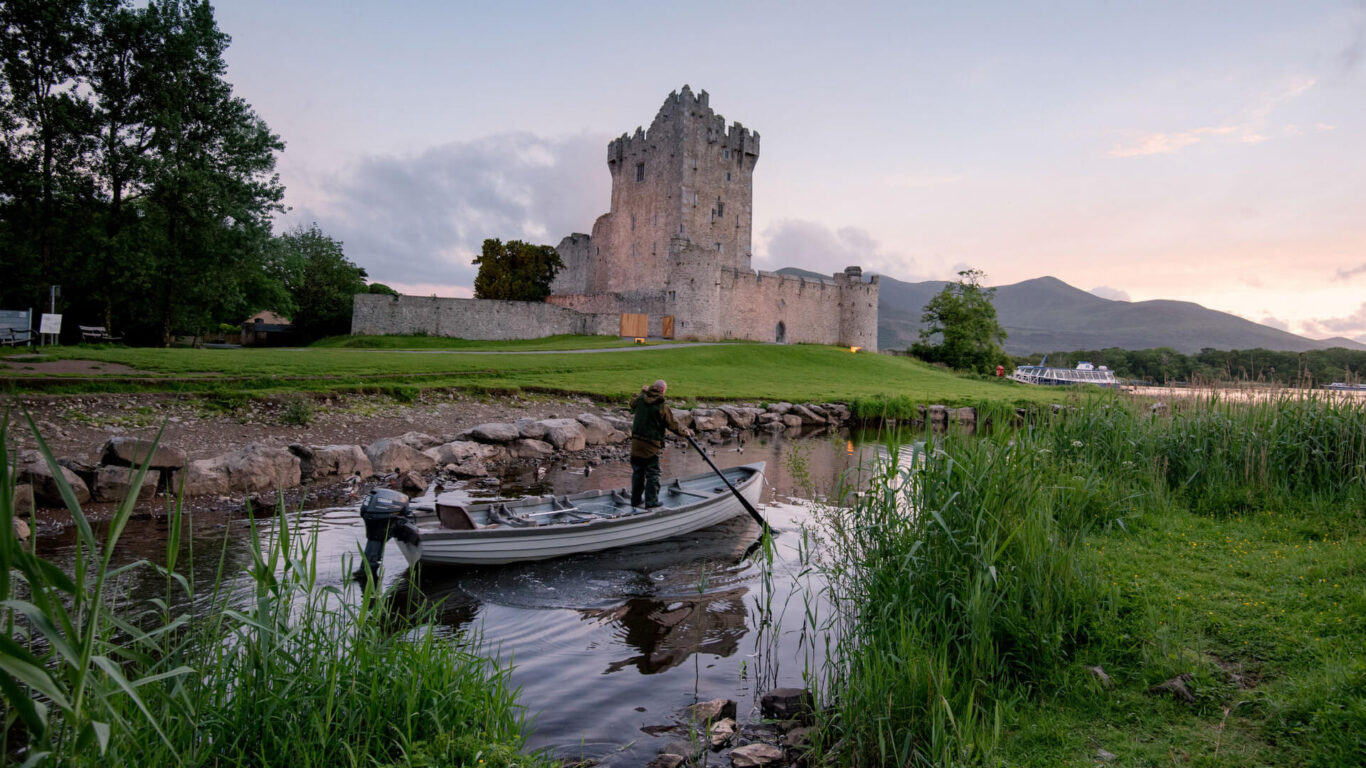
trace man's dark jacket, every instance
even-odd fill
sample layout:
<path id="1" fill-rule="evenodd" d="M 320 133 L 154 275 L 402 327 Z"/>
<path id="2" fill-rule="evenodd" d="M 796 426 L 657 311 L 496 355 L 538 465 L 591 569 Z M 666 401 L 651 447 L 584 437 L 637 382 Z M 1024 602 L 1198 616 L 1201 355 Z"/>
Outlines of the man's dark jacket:
<path id="1" fill-rule="evenodd" d="M 667 406 L 663 393 L 652 386 L 644 389 L 634 397 L 630 404 L 634 417 L 632 429 L 631 450 L 631 458 L 652 458 L 660 455 L 663 449 L 666 429 L 682 435 L 683 430 L 675 420 L 671 409 Z"/>

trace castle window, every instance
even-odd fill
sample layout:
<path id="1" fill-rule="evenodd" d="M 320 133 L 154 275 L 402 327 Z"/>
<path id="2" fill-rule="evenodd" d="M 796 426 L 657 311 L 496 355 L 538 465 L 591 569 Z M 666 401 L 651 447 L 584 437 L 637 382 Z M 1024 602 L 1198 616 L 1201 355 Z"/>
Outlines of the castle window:
<path id="1" fill-rule="evenodd" d="M 723 252 L 723 244 L 718 242 L 719 243 L 715 243 L 716 250 L 719 252 Z"/>
<path id="2" fill-rule="evenodd" d="M 727 171 L 725 177 L 727 182 L 730 182 L 732 179 L 732 173 L 729 171 Z"/>
<path id="3" fill-rule="evenodd" d="M 724 159 L 730 159 L 731 157 L 731 153 L 729 149 L 725 149 L 723 152 Z"/>
<path id="4" fill-rule="evenodd" d="M 716 217 L 719 218 L 723 217 L 724 213 L 724 203 L 719 200 L 716 207 Z"/>
<path id="5" fill-rule="evenodd" d="M 644 180 L 645 176 L 645 168 L 644 163 L 638 163 L 636 166 L 636 181 L 639 182 Z"/>
<path id="6" fill-rule="evenodd" d="M 669 300 L 675 300 L 676 296 L 675 291 L 670 290 L 672 291 L 669 291 Z"/>

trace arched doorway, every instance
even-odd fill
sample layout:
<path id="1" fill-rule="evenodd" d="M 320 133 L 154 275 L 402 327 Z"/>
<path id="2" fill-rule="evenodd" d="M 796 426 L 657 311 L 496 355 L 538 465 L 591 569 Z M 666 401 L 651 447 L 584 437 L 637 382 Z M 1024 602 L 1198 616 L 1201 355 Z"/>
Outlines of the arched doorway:
<path id="1" fill-rule="evenodd" d="M 775 339 L 776 343 L 785 343 L 786 329 L 783 321 L 779 321 L 776 326 L 775 335 Z"/>

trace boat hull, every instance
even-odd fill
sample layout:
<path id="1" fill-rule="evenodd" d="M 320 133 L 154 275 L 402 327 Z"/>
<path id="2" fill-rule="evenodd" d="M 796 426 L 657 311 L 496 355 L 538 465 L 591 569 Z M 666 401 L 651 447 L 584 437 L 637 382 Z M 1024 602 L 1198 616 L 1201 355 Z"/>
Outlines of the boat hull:
<path id="1" fill-rule="evenodd" d="M 483 527 L 472 530 L 452 530 L 441 526 L 434 515 L 421 515 L 416 520 L 421 536 L 421 543 L 400 548 L 411 565 L 417 562 L 452 565 L 496 565 L 602 551 L 682 535 L 711 526 L 745 512 L 745 508 L 713 473 L 679 480 L 683 488 L 697 489 L 709 477 L 715 482 L 704 498 L 689 498 L 701 495 L 693 490 L 671 495 L 667 486 L 660 494 L 667 506 L 584 523 L 531 527 Z M 762 491 L 764 463 L 760 462 L 726 470 L 727 476 L 743 496 L 752 504 L 756 504 Z M 610 499 L 611 490 L 560 497 L 564 501 L 586 505 Z M 536 509 L 536 500 L 507 504 L 509 508 Z M 666 498 L 675 495 L 677 504 L 670 504 Z M 479 513 L 480 505 L 470 510 Z"/>

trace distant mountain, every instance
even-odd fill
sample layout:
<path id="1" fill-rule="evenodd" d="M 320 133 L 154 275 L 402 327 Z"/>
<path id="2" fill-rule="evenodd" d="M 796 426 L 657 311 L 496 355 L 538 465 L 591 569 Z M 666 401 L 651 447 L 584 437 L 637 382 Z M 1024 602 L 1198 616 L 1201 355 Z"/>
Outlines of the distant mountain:
<path id="1" fill-rule="evenodd" d="M 1222 350 L 1261 348 L 1280 351 L 1301 351 L 1339 347 L 1366 351 L 1366 345 L 1342 337 L 1317 341 L 1188 302 L 1165 300 L 1126 302 L 1102 298 L 1050 276 L 998 287 L 994 298 L 999 320 L 1007 332 L 1006 351 L 1012 355 L 1105 348 L 1145 349 L 1165 346 L 1190 355 L 1208 347 Z M 880 276 L 878 342 L 881 349 L 909 347 L 917 339 L 924 305 L 947 284 L 946 280 L 910 283 Z M 827 275 L 786 267 L 779 273 L 829 279 Z"/>

